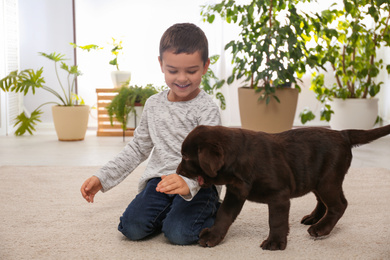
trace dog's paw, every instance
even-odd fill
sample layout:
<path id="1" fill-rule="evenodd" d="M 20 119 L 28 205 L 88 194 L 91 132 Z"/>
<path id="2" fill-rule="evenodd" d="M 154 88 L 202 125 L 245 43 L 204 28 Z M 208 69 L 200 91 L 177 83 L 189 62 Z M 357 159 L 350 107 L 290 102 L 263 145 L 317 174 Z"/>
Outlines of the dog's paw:
<path id="1" fill-rule="evenodd" d="M 219 235 L 218 232 L 212 232 L 212 229 L 208 228 L 206 228 L 202 230 L 199 236 L 199 240 L 198 242 L 201 246 L 206 247 L 213 247 L 217 245 L 223 240 L 223 236 Z"/>
<path id="2" fill-rule="evenodd" d="M 312 225 L 308 230 L 309 235 L 315 238 L 321 237 L 329 235 L 332 229 L 328 226 L 320 225 Z"/>
<path id="3" fill-rule="evenodd" d="M 276 241 L 268 239 L 266 240 L 264 240 L 260 246 L 263 250 L 284 250 L 286 248 L 287 244 L 287 239 L 286 239 L 282 241 Z"/>
<path id="4" fill-rule="evenodd" d="M 321 218 L 318 218 L 312 215 L 306 215 L 308 216 L 304 216 L 301 221 L 301 224 L 308 225 L 312 225 L 317 223 L 320 219 Z"/>

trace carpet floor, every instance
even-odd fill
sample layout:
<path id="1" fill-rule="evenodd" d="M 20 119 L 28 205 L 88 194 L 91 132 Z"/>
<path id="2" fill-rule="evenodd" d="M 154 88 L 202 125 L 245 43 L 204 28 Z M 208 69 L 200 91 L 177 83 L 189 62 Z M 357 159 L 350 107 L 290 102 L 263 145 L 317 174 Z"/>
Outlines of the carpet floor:
<path id="1" fill-rule="evenodd" d="M 128 240 L 117 231 L 119 217 L 137 192 L 137 182 L 145 166 L 140 166 L 122 183 L 105 194 L 99 193 L 95 198 L 95 203 L 89 204 L 84 201 L 79 190 L 82 182 L 96 171 L 99 167 L 11 166 L 0 166 L 0 259 L 165 259 L 302 259 L 390 259 L 390 169 L 377 168 L 351 169 L 347 175 L 344 184 L 344 191 L 349 205 L 344 215 L 328 237 L 320 239 L 312 239 L 306 231 L 308 227 L 300 224 L 300 219 L 314 209 L 316 202 L 313 194 L 292 200 L 290 214 L 290 231 L 286 250 L 273 252 L 264 251 L 258 246 L 268 236 L 268 211 L 266 205 L 247 202 L 222 243 L 214 248 L 203 248 L 197 245 L 185 246 L 176 246 L 169 243 L 161 234 L 147 240 L 136 242 Z"/>

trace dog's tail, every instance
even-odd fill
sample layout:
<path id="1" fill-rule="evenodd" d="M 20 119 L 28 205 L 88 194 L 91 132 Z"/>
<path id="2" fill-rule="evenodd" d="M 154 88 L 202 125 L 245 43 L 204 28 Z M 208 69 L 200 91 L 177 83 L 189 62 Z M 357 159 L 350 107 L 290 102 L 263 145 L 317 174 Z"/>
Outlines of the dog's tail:
<path id="1" fill-rule="evenodd" d="M 357 146 L 369 143 L 377 139 L 387 135 L 390 134 L 390 125 L 386 125 L 388 126 L 385 126 L 369 130 L 356 130 L 352 129 L 348 130 L 343 130 L 342 133 L 349 139 L 351 146 Z"/>

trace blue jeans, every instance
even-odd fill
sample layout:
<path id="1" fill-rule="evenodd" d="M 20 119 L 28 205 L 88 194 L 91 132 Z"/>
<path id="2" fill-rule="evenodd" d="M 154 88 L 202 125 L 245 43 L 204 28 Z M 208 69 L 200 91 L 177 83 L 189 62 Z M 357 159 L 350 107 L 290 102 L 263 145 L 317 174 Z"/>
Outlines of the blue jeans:
<path id="1" fill-rule="evenodd" d="M 191 201 L 186 201 L 179 195 L 169 195 L 162 193 L 156 191 L 157 184 L 161 181 L 161 178 L 154 178 L 149 181 L 145 189 L 137 195 L 127 208 L 120 219 L 118 230 L 131 240 L 140 240 L 162 231 L 171 243 L 181 245 L 186 245 L 196 243 L 199 238 L 199 234 L 202 229 L 207 227 L 211 227 L 214 223 L 216 212 L 219 206 L 219 198 L 215 187 L 206 188 L 202 188 Z"/>

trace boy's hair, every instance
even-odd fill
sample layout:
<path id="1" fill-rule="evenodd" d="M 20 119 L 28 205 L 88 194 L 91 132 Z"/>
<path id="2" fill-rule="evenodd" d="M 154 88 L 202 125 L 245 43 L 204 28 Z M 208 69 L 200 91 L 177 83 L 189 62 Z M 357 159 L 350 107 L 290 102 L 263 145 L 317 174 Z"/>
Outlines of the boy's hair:
<path id="1" fill-rule="evenodd" d="M 173 51 L 174 54 L 178 54 L 182 53 L 193 54 L 198 50 L 205 65 L 208 59 L 208 41 L 206 36 L 202 30 L 194 24 L 188 23 L 178 23 L 168 28 L 164 33 L 160 41 L 160 47 L 159 49 L 160 59 L 163 59 L 162 55 L 166 51 Z"/>

